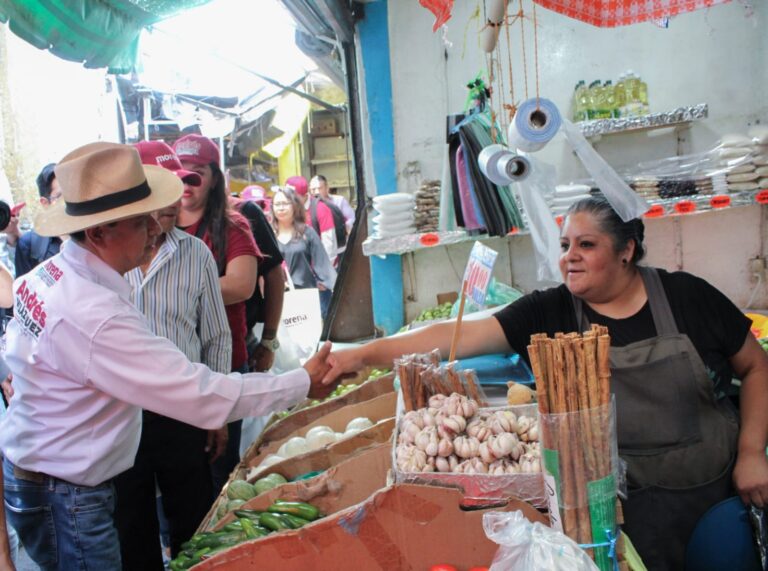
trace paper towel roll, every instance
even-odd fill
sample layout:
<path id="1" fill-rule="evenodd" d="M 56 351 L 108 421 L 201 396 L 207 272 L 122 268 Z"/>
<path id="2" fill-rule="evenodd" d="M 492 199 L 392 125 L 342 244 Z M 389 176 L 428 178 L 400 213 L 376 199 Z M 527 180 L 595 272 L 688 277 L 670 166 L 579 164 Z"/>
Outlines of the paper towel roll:
<path id="1" fill-rule="evenodd" d="M 478 157 L 478 164 L 481 171 L 485 176 L 495 184 L 501 186 L 506 186 L 514 182 L 518 182 L 523 180 L 530 174 L 530 163 L 526 158 L 518 155 L 502 145 L 498 144 L 494 144 L 484 148 Z"/>
<path id="2" fill-rule="evenodd" d="M 552 101 L 544 98 L 533 98 L 525 101 L 518 107 L 514 119 L 508 129 L 508 146 L 527 152 L 534 152 L 540 150 L 553 138 L 560 128 L 561 124 L 561 117 L 557 108 Z"/>

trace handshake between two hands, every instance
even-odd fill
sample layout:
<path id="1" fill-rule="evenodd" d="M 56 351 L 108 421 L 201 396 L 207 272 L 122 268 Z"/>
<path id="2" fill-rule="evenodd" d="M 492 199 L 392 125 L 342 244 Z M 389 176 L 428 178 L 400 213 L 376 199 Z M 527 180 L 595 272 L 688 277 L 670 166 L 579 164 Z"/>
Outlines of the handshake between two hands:
<path id="1" fill-rule="evenodd" d="M 354 357 L 354 350 L 338 351 L 331 353 L 331 343 L 326 341 L 317 353 L 312 356 L 303 366 L 309 375 L 311 382 L 308 397 L 314 399 L 322 399 L 329 395 L 343 379 L 353 375 L 363 366 Z"/>

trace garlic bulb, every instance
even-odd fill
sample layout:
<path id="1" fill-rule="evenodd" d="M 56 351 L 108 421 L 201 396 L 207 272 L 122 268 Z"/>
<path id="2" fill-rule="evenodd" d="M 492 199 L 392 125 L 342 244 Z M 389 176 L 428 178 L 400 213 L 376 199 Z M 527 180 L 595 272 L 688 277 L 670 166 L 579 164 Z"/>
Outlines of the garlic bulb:
<path id="1" fill-rule="evenodd" d="M 476 438 L 481 442 L 485 441 L 493 434 L 490 428 L 489 428 L 485 419 L 475 417 L 467 424 L 466 431 L 468 435 Z"/>
<path id="2" fill-rule="evenodd" d="M 442 394 L 435 394 L 429 398 L 428 403 L 428 408 L 440 409 L 443 405 L 445 401 L 448 397 Z"/>
<path id="3" fill-rule="evenodd" d="M 447 417 L 442 417 L 439 422 L 438 429 L 441 436 L 452 438 L 463 432 L 466 429 L 467 423 L 466 419 L 462 416 L 458 415 L 451 415 Z"/>
<path id="4" fill-rule="evenodd" d="M 439 442 L 438 447 L 437 455 L 441 457 L 447 457 L 454 453 L 454 448 L 453 441 L 448 438 L 441 438 Z"/>
<path id="5" fill-rule="evenodd" d="M 438 456 L 435 460 L 435 466 L 437 471 L 442 473 L 451 472 L 451 466 L 448 458 Z"/>
<path id="6" fill-rule="evenodd" d="M 483 462 L 489 464 L 495 461 L 497 457 L 494 454 L 488 441 L 480 443 L 479 448 L 479 455 Z"/>
<path id="7" fill-rule="evenodd" d="M 457 456 L 465 459 L 472 458 L 478 455 L 480 443 L 476 438 L 460 436 L 454 439 L 454 451 Z"/>
<path id="8" fill-rule="evenodd" d="M 494 434 L 499 434 L 512 432 L 516 432 L 517 424 L 517 417 L 510 411 L 496 411 L 489 420 L 489 425 Z"/>
<path id="9" fill-rule="evenodd" d="M 511 455 L 513 459 L 517 459 L 523 451 L 522 446 L 519 446 L 519 440 L 516 434 L 509 433 L 505 432 L 497 435 L 489 439 L 490 447 L 493 453 L 496 458 L 503 458 Z"/>

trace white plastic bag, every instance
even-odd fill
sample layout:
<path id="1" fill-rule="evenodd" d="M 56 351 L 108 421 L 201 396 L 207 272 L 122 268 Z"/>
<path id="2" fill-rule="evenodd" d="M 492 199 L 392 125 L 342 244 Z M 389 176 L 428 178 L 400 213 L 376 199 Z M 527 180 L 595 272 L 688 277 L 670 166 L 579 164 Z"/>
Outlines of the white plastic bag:
<path id="1" fill-rule="evenodd" d="M 287 280 L 289 288 L 284 295 L 283 307 L 280 324 L 277 335 L 280 346 L 276 352 L 273 366 L 271 372 L 278 374 L 286 372 L 302 366 L 307 359 L 316 351 L 322 330 L 322 320 L 318 288 L 295 289 L 289 276 Z"/>
<path id="2" fill-rule="evenodd" d="M 513 512 L 488 512 L 483 517 L 483 525 L 486 536 L 500 546 L 493 560 L 490 571 L 525 571 L 536 570 L 559 571 L 599 571 L 599 569 L 586 553 L 569 537 L 540 523 L 533 523 L 526 519 L 521 511 Z"/>
<path id="3" fill-rule="evenodd" d="M 537 266 L 537 277 L 539 282 L 546 283 L 562 283 L 562 275 L 559 268 L 560 248 L 560 231 L 545 201 L 544 196 L 548 188 L 553 188 L 555 179 L 555 168 L 529 155 L 525 155 L 531 166 L 531 174 L 527 179 L 517 184 L 517 189 L 525 212 L 528 218 L 528 224 L 531 234 Z"/>

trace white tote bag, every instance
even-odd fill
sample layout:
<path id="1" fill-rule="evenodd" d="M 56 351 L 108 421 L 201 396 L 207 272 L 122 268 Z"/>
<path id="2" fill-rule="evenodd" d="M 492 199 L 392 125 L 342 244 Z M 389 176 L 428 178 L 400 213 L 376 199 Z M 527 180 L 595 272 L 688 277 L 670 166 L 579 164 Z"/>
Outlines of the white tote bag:
<path id="1" fill-rule="evenodd" d="M 288 288 L 285 293 L 280 324 L 277 335 L 280 345 L 275 354 L 275 360 L 271 372 L 279 374 L 302 366 L 307 359 L 316 352 L 322 329 L 322 320 L 320 306 L 319 292 L 317 288 L 295 289 L 292 281 L 288 275 L 286 281 Z"/>

